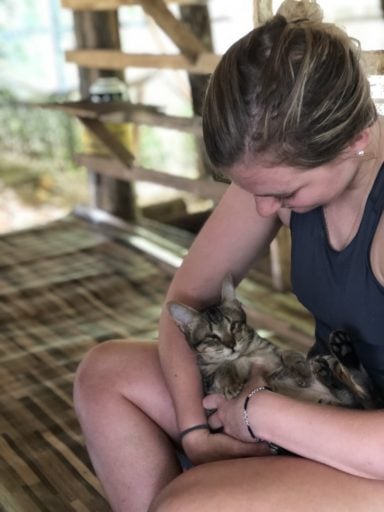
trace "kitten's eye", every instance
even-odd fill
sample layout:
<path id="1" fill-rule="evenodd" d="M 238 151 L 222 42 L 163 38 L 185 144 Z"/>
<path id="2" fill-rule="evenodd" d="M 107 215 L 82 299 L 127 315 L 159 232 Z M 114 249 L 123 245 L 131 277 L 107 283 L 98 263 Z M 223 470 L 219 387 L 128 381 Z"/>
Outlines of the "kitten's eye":
<path id="1" fill-rule="evenodd" d="M 236 322 L 232 322 L 231 325 L 230 329 L 232 333 L 233 333 L 237 332 L 241 330 L 243 323 L 239 321 L 234 321 Z"/>
<path id="2" fill-rule="evenodd" d="M 205 340 L 210 341 L 221 341 L 220 337 L 217 335 L 213 334 L 210 334 L 205 337 Z"/>

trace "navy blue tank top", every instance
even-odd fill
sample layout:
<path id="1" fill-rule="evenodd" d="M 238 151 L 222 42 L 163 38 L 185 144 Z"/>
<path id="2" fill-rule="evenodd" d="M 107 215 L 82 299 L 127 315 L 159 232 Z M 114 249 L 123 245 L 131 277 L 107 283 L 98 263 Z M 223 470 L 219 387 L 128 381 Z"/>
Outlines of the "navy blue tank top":
<path id="1" fill-rule="evenodd" d="M 321 207 L 303 214 L 292 212 L 290 226 L 292 239 L 291 270 L 292 288 L 301 303 L 311 312 L 315 319 L 315 343 L 309 354 L 327 353 L 327 342 L 330 332 L 336 329 L 346 330 L 351 336 L 357 352 L 366 369 L 378 386 L 384 391 L 384 288 L 377 280 L 373 274 L 370 263 L 370 252 L 371 244 L 384 208 L 384 163 L 376 178 L 368 198 L 357 234 L 347 247 L 340 251 L 335 251 L 329 244 L 323 211 Z"/>

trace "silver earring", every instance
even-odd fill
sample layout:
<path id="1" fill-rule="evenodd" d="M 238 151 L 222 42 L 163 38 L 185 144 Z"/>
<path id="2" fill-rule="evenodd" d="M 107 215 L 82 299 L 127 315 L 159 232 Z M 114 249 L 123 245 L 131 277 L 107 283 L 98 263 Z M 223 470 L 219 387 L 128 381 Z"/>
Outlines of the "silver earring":
<path id="1" fill-rule="evenodd" d="M 364 156 L 365 152 L 364 150 L 360 150 L 357 152 L 357 156 L 362 157 L 360 156 Z"/>

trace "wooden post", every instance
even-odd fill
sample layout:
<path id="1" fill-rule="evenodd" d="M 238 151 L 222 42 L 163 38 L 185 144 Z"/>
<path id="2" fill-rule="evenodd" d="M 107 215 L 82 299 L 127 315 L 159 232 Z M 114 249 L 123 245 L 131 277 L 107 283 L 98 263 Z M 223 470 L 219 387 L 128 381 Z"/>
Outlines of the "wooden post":
<path id="1" fill-rule="evenodd" d="M 207 6 L 199 5 L 180 6 L 180 13 L 182 21 L 187 25 L 203 44 L 205 52 L 213 52 L 213 45 L 209 13 Z M 189 73 L 188 76 L 190 84 L 192 100 L 193 110 L 195 114 L 201 116 L 204 96 L 208 80 L 210 75 L 206 74 L 195 74 Z"/>
<path id="2" fill-rule="evenodd" d="M 290 233 L 287 227 L 283 226 L 277 236 L 272 242 L 270 248 L 270 267 L 272 283 L 274 288 L 280 291 L 286 291 L 291 289 L 290 271 L 291 267 L 290 263 L 291 245 Z"/>
<path id="3" fill-rule="evenodd" d="M 108 11 L 74 11 L 74 22 L 77 48 L 88 49 L 100 48 L 121 50 L 118 17 L 117 11 L 110 10 Z M 93 206 L 103 209 L 126 220 L 133 220 L 137 217 L 137 213 L 134 190 L 131 184 L 95 174 L 89 168 L 90 181 L 93 191 Z M 89 97 L 89 88 L 98 77 L 115 76 L 123 80 L 124 76 L 123 71 L 107 70 L 101 70 L 79 67 L 81 96 L 85 98 Z"/>
<path id="4" fill-rule="evenodd" d="M 258 26 L 266 21 L 271 17 L 273 13 L 272 4 L 272 0 L 254 0 L 254 26 Z"/>
<path id="5" fill-rule="evenodd" d="M 179 8 L 182 21 L 189 26 L 192 31 L 202 43 L 206 52 L 214 52 L 209 11 L 207 5 L 181 5 Z M 200 116 L 202 115 L 203 101 L 210 74 L 200 74 L 188 73 L 188 77 L 191 90 L 192 105 L 194 114 Z M 198 157 L 198 166 L 199 176 L 203 176 L 208 174 L 215 175 L 214 171 L 204 149 L 204 145 L 202 137 L 196 137 L 196 149 Z"/>

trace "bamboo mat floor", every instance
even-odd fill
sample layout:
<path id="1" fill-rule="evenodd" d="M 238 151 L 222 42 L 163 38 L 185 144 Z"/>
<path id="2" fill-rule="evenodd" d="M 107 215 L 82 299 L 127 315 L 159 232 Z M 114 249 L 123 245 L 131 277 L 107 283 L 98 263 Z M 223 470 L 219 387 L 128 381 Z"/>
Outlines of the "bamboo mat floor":
<path id="1" fill-rule="evenodd" d="M 84 354 L 94 345 L 107 339 L 133 336 L 156 339 L 157 323 L 163 298 L 171 277 L 170 269 L 139 250 L 73 216 L 37 228 L 3 235 L 0 241 L 0 512 L 102 512 L 111 510 L 103 497 L 102 489 L 92 470 L 73 409 L 72 388 L 74 373 Z M 265 327 L 271 330 L 275 328 L 305 344 L 309 328 L 305 315 L 288 301 L 284 294 L 267 294 L 265 288 L 247 284 L 243 291 L 246 301 L 259 294 L 265 307 L 282 310 L 280 317 L 271 316 L 261 309 L 256 316 L 257 321 L 265 320 Z M 292 325 L 289 318 L 301 314 L 300 327 Z"/>

